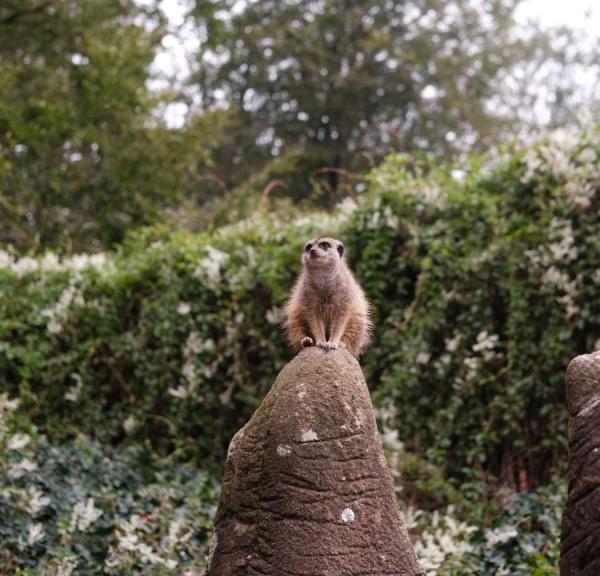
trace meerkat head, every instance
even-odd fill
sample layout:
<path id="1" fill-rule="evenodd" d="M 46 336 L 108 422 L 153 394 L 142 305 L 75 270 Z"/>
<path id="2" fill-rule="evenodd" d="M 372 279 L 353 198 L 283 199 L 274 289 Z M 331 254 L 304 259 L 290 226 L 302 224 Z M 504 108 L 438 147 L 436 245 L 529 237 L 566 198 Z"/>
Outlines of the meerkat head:
<path id="1" fill-rule="evenodd" d="M 308 241 L 305 245 L 302 257 L 302 263 L 305 268 L 310 269 L 334 268 L 344 256 L 344 247 L 343 243 L 335 239 L 328 237 L 318 237 Z"/>

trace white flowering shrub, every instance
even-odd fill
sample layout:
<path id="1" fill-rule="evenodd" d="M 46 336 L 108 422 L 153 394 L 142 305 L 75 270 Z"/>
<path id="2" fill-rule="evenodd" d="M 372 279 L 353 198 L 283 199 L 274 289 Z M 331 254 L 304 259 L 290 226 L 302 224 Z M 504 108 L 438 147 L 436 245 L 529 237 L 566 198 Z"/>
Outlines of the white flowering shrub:
<path id="1" fill-rule="evenodd" d="M 486 518 L 477 518 L 477 512 L 472 510 L 472 517 L 478 521 L 478 527 L 459 518 L 453 505 L 442 511 L 426 512 L 408 509 L 406 515 L 408 526 L 416 538 L 415 551 L 427 576 L 556 576 L 558 572 L 560 521 L 565 495 L 564 484 L 553 484 L 550 488 L 527 494 L 513 494 L 495 516 L 488 527 L 482 526 Z"/>
<path id="2" fill-rule="evenodd" d="M 448 514 L 441 516 L 435 511 L 429 519 L 430 526 L 422 532 L 415 546 L 415 551 L 422 567 L 429 576 L 435 576 L 444 572 L 451 573 L 453 569 L 460 568 L 465 556 L 473 551 L 473 547 L 470 542 L 470 534 L 476 531 L 476 527 L 468 525 L 464 522 L 457 521 L 451 514 L 451 509 Z"/>
<path id="3" fill-rule="evenodd" d="M 149 440 L 160 453 L 221 461 L 230 436 L 248 417 L 268 389 L 275 374 L 291 356 L 283 344 L 280 327 L 282 305 L 299 268 L 300 249 L 305 239 L 319 233 L 336 234 L 346 241 L 348 258 L 374 304 L 375 339 L 363 362 L 378 405 L 394 405 L 397 418 L 388 424 L 411 449 L 426 450 L 431 461 L 442 465 L 452 453 L 449 474 L 466 480 L 465 471 L 479 465 L 518 489 L 536 485 L 563 460 L 564 426 L 562 375 L 569 357 L 592 349 L 600 339 L 600 267 L 599 134 L 596 130 L 574 135 L 557 134 L 525 151 L 515 151 L 491 171 L 474 168 L 461 176 L 400 156 L 392 157 L 372 174 L 369 193 L 357 201 L 347 200 L 332 214 L 315 213 L 284 222 L 276 215 L 260 215 L 201 237 L 150 231 L 112 255 L 18 258 L 8 251 L 0 252 L 0 380 L 7 391 L 21 399 L 21 411 L 53 439 L 74 438 L 80 431 L 110 442 Z"/>
<path id="4" fill-rule="evenodd" d="M 205 566 L 212 521 L 216 507 L 217 487 L 206 473 L 159 459 L 141 448 L 115 451 L 83 437 L 55 448 L 34 431 L 27 433 L 20 431 L 14 412 L 19 403 L 0 394 L 0 513 L 2 520 L 0 531 L 0 574 L 55 576 L 109 574 L 162 574 L 185 573 L 191 576 L 200 574 Z"/>
<path id="5" fill-rule="evenodd" d="M 445 477 L 442 470 L 414 453 L 409 453 L 397 437 L 397 432 L 383 427 L 383 443 L 400 503 L 404 510 L 405 523 L 414 543 L 417 556 L 428 576 L 557 576 L 558 570 L 561 513 L 566 499 L 566 479 L 552 479 L 548 485 L 531 492 L 518 493 L 508 488 L 480 481 L 458 483 Z M 393 412 L 388 408 L 379 411 L 378 417 L 384 422 Z"/>
<path id="6" fill-rule="evenodd" d="M 592 130 L 574 135 L 557 134 L 524 151 L 513 151 L 500 165 L 483 175 L 476 167 L 459 181 L 438 169 L 412 165 L 410 159 L 393 157 L 373 174 L 371 205 L 356 212 L 350 251 L 360 251 L 355 269 L 372 294 L 377 294 L 376 318 L 377 342 L 365 360 L 376 381 L 375 397 L 378 405 L 395 407 L 395 415 L 385 426 L 397 430 L 408 451 L 422 450 L 430 461 L 446 468 L 447 476 L 470 482 L 474 470 L 481 467 L 512 488 L 524 491 L 546 481 L 551 474 L 565 469 L 566 415 L 564 408 L 564 369 L 574 355 L 594 350 L 600 335 L 600 191 L 600 131 Z M 390 212 L 399 220 L 371 230 L 372 211 Z M 439 196 L 419 192 L 422 181 L 442 191 Z"/>

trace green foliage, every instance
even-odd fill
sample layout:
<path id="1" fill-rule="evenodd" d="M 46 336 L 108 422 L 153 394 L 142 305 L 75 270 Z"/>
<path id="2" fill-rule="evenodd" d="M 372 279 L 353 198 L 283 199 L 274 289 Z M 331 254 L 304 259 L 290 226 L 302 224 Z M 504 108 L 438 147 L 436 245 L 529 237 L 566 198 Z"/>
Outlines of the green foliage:
<path id="1" fill-rule="evenodd" d="M 564 464 L 566 414 L 563 408 L 563 382 L 565 366 L 574 355 L 597 347 L 600 330 L 596 293 L 600 279 L 596 271 L 599 260 L 597 184 L 587 179 L 597 172 L 597 144 L 566 139 L 514 157 L 487 177 L 469 175 L 462 185 L 442 174 L 434 174 L 424 181 L 399 170 L 398 161 L 392 159 L 373 175 L 379 203 L 376 211 L 359 215 L 366 222 L 387 210 L 393 227 L 405 230 L 405 241 L 397 248 L 398 260 L 418 262 L 419 275 L 407 300 L 403 286 L 395 295 L 388 286 L 379 286 L 376 293 L 387 292 L 387 302 L 402 302 L 405 306 L 389 305 L 381 317 L 374 370 L 380 383 L 375 395 L 397 413 L 388 426 L 396 429 L 411 449 L 424 448 L 431 460 L 452 468 L 451 476 L 478 480 L 490 470 L 506 484 L 522 488 L 539 483 L 551 470 Z M 390 282 L 401 277 L 390 263 Z M 357 237 L 358 244 L 368 242 L 365 237 Z"/>
<path id="2" fill-rule="evenodd" d="M 262 214 L 210 234 L 192 235 L 155 227 L 132 236 L 116 254 L 22 258 L 0 251 L 0 391 L 20 400 L 19 408 L 4 395 L 0 403 L 0 510 L 5 520 L 0 531 L 1 571 L 19 574 L 86 573 L 160 574 L 178 567 L 195 572 L 202 568 L 215 497 L 214 483 L 230 436 L 248 419 L 291 354 L 283 346 L 280 328 L 282 306 L 296 272 L 304 239 L 323 232 L 343 238 L 352 265 L 372 301 L 377 336 L 362 362 L 377 406 L 393 469 L 402 473 L 398 483 L 411 530 L 418 538 L 417 553 L 430 573 L 448 576 L 507 574 L 556 575 L 559 512 L 565 488 L 552 480 L 564 472 L 566 416 L 563 404 L 563 373 L 569 358 L 600 345 L 600 304 L 595 296 L 600 285 L 599 197 L 598 188 L 600 133 L 594 130 L 577 135 L 558 134 L 525 151 L 512 150 L 494 167 L 480 168 L 478 161 L 464 174 L 436 169 L 428 160 L 393 156 L 370 176 L 370 191 L 357 202 L 346 200 L 332 214 L 316 213 L 294 219 Z"/>
<path id="3" fill-rule="evenodd" d="M 210 166 L 210 150 L 226 121 L 224 112 L 215 112 L 190 121 L 183 130 L 168 129 L 159 118 L 155 108 L 172 96 L 149 91 L 150 68 L 164 32 L 164 21 L 159 10 L 141 7 L 132 0 L 98 0 L 43 2 L 36 0 L 9 0 L 0 6 L 0 234 L 0 243 L 12 245 L 22 252 L 41 249 L 94 250 L 121 241 L 127 229 L 163 220 L 163 211 L 186 200 L 198 200 L 199 172 Z"/>
<path id="4" fill-rule="evenodd" d="M 302 242 L 318 233 L 331 233 L 345 239 L 351 264 L 373 302 L 376 337 L 363 363 L 385 426 L 398 431 L 408 450 L 423 455 L 457 486 L 495 480 L 522 490 L 539 484 L 564 466 L 563 372 L 570 357 L 592 349 L 600 338 L 597 268 L 600 256 L 596 178 L 598 167 L 598 132 L 574 140 L 550 141 L 528 151 L 514 153 L 493 170 L 473 170 L 462 180 L 394 156 L 371 176 L 371 192 L 358 204 L 346 200 L 333 215 L 318 214 L 282 223 L 277 216 L 261 216 L 204 236 L 150 232 L 133 239 L 115 256 L 76 257 L 58 262 L 50 253 L 43 258 L 14 260 L 5 252 L 0 270 L 0 377 L 5 391 L 22 399 L 22 414 L 56 441 L 74 437 L 81 432 L 113 445 L 148 440 L 161 453 L 204 462 L 221 462 L 229 438 L 249 417 L 290 355 L 283 345 L 280 327 L 282 306 L 298 268 Z"/>
<path id="5" fill-rule="evenodd" d="M 7 574 L 31 575 L 72 574 L 172 574 L 176 567 L 198 573 L 204 567 L 216 504 L 217 488 L 205 473 L 155 456 L 142 446 L 127 450 L 113 450 L 83 436 L 57 447 L 33 431 L 27 434 L 20 430 L 11 414 L 15 403 L 0 395 L 0 423 L 3 433 L 0 442 L 0 510 L 3 520 L 0 532 L 0 572 Z"/>

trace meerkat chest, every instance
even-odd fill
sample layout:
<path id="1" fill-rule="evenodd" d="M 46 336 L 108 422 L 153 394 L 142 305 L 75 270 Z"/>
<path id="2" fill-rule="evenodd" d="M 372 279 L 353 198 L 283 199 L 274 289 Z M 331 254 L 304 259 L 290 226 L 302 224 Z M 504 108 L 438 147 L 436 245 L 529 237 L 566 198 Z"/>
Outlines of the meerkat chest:
<path id="1" fill-rule="evenodd" d="M 318 314 L 325 322 L 329 322 L 337 318 L 345 313 L 345 307 L 341 307 L 333 302 L 328 302 L 326 303 L 320 303 L 317 309 Z"/>
<path id="2" fill-rule="evenodd" d="M 326 277 L 319 277 L 311 283 L 310 289 L 307 294 L 310 308 L 324 321 L 329 321 L 334 320 L 345 314 L 349 305 L 349 288 L 343 278 L 337 276 L 328 278 Z"/>
<path id="3" fill-rule="evenodd" d="M 326 296 L 317 300 L 316 305 L 316 313 L 326 322 L 331 322 L 346 314 L 348 309 L 348 299 L 339 294 L 335 294 L 333 295 Z"/>

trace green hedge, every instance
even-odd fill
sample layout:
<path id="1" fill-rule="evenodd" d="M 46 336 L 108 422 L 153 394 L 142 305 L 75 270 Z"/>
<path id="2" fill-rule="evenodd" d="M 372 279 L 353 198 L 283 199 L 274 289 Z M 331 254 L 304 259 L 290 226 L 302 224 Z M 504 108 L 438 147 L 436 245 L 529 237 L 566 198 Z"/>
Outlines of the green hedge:
<path id="1" fill-rule="evenodd" d="M 350 262 L 374 304 L 375 340 L 362 361 L 385 427 L 397 430 L 409 450 L 422 454 L 462 483 L 495 478 L 522 488 L 539 484 L 564 465 L 565 417 L 563 406 L 563 373 L 571 356 L 593 349 L 600 339 L 600 201 L 598 192 L 600 136 L 595 130 L 575 136 L 558 134 L 526 151 L 510 150 L 491 167 L 480 168 L 475 161 L 465 173 L 438 170 L 426 161 L 393 156 L 371 175 L 369 191 L 356 202 L 347 199 L 333 214 L 314 213 L 293 220 L 280 215 L 261 215 L 206 237 L 152 230 L 130 241 L 118 254 L 57 260 L 51 253 L 41 258 L 15 260 L 9 252 L 0 252 L 0 380 L 4 391 L 21 400 L 20 415 L 58 443 L 82 433 L 114 445 L 149 441 L 158 452 L 209 464 L 220 463 L 231 435 L 247 420 L 290 355 L 283 345 L 280 326 L 282 304 L 298 270 L 301 247 L 306 238 L 323 232 L 344 239 Z"/>

